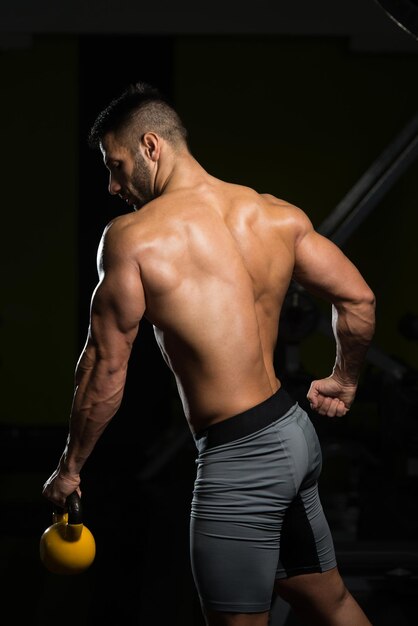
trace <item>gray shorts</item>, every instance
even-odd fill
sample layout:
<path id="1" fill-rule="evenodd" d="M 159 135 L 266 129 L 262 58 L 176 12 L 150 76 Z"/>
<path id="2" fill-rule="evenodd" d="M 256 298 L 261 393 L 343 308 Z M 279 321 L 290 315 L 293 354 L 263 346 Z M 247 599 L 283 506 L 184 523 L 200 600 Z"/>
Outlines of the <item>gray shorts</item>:
<path id="1" fill-rule="evenodd" d="M 275 579 L 328 570 L 336 566 L 335 552 L 331 535 L 319 498 L 317 480 L 321 470 L 321 449 L 315 429 L 306 412 L 281 388 L 276 394 L 256 407 L 212 426 L 194 438 L 198 449 L 197 470 L 192 502 L 190 528 L 191 566 L 197 590 L 203 606 L 216 611 L 247 613 L 269 611 Z"/>

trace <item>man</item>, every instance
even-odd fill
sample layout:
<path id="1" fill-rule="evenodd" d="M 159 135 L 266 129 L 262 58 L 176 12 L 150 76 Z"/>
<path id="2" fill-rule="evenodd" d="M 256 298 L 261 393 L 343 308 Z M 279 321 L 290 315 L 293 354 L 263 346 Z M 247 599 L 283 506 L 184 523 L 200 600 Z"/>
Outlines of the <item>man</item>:
<path id="1" fill-rule="evenodd" d="M 242 186 L 225 183 L 208 174 L 189 152 L 186 132 L 179 117 L 156 90 L 142 83 L 129 88 L 99 115 L 91 131 L 91 144 L 99 146 L 110 175 L 109 190 L 137 210 L 114 219 L 105 229 L 98 251 L 99 282 L 92 297 L 90 326 L 87 341 L 76 368 L 75 386 L 68 439 L 56 470 L 45 483 L 43 493 L 55 505 L 64 506 L 67 495 L 80 488 L 80 472 L 100 436 L 121 405 L 131 348 L 143 315 L 152 323 L 161 353 L 174 374 L 185 413 L 199 452 L 191 515 L 191 562 L 207 625 L 267 626 L 272 595 L 279 593 L 307 625 L 363 626 L 370 623 L 344 585 L 338 572 L 331 535 L 319 500 L 317 482 L 321 467 L 321 449 L 309 417 L 282 388 L 272 365 L 281 309 L 291 279 L 332 303 L 337 357 L 330 377 L 313 382 L 307 395 L 312 409 L 327 417 L 344 417 L 354 400 L 361 367 L 374 331 L 374 295 L 358 271 L 335 245 L 315 232 L 305 212 L 283 201 Z"/>

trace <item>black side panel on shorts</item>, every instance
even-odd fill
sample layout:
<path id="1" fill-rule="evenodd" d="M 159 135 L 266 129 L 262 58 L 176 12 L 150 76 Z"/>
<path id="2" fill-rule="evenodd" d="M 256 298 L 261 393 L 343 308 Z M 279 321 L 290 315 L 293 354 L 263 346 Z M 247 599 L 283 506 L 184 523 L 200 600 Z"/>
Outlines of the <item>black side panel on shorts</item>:
<path id="1" fill-rule="evenodd" d="M 281 537 L 280 552 L 280 560 L 288 575 L 289 576 L 306 573 L 321 572 L 322 570 L 319 561 L 313 533 L 300 495 L 297 495 L 290 505 L 284 517 Z M 312 563 L 312 567 L 308 570 L 306 568 L 306 562 Z"/>

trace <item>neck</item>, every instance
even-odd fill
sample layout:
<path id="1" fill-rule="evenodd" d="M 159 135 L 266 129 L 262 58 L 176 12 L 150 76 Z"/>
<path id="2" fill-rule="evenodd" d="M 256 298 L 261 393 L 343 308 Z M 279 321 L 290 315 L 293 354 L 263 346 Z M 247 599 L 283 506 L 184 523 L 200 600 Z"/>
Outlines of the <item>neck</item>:
<path id="1" fill-rule="evenodd" d="M 176 154 L 165 162 L 162 158 L 159 162 L 154 182 L 154 187 L 155 197 L 181 189 L 194 186 L 207 180 L 210 176 L 189 152 L 186 151 Z"/>

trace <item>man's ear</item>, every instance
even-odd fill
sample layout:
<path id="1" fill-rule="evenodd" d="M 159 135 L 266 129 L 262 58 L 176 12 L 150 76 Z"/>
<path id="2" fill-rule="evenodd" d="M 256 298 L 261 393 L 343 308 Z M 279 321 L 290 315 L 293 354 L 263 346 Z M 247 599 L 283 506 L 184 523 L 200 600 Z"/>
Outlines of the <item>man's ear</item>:
<path id="1" fill-rule="evenodd" d="M 142 136 L 141 141 L 143 150 L 146 157 L 151 160 L 155 162 L 159 161 L 161 149 L 161 139 L 156 133 L 152 132 L 147 132 Z"/>

